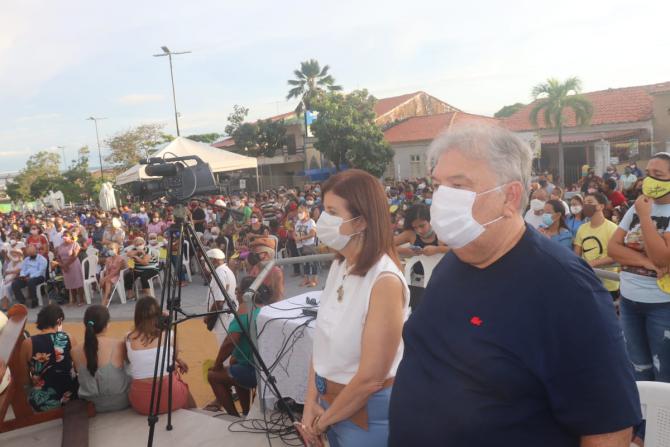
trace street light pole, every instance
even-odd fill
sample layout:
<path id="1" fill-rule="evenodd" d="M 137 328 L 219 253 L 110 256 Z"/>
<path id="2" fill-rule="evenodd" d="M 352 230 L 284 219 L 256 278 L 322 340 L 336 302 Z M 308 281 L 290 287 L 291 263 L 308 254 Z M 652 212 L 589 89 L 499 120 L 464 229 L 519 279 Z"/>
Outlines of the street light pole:
<path id="1" fill-rule="evenodd" d="M 104 182 L 103 165 L 102 161 L 99 135 L 98 126 L 98 120 L 103 120 L 108 118 L 97 118 L 92 116 L 86 119 L 87 120 L 91 120 L 95 123 L 96 137 L 97 145 L 99 157 L 100 169 L 101 182 L 105 183 Z"/>
<path id="2" fill-rule="evenodd" d="M 180 132 L 178 118 L 178 114 L 176 102 L 176 97 L 173 72 L 172 56 L 191 53 L 191 51 L 175 52 L 170 51 L 166 46 L 162 46 L 163 54 L 154 54 L 153 57 L 161 57 L 168 56 L 169 62 L 172 89 L 174 110 L 176 128 L 177 136 L 180 136 Z"/>

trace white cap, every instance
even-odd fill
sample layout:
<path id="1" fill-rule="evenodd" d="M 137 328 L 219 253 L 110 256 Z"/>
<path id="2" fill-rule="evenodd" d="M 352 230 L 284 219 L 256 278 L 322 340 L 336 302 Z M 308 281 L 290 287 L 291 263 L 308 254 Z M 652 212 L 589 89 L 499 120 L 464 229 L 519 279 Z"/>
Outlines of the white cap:
<path id="1" fill-rule="evenodd" d="M 213 259 L 223 260 L 225 259 L 225 255 L 223 251 L 217 248 L 213 248 L 215 249 L 211 249 L 206 252 L 207 257 Z"/>
<path id="2" fill-rule="evenodd" d="M 226 207 L 226 203 L 222 200 L 221 199 L 217 199 L 215 202 L 215 205 L 219 207 Z"/>
<path id="3" fill-rule="evenodd" d="M 114 217 L 112 220 L 112 227 L 116 229 L 121 228 L 121 222 L 118 218 Z"/>

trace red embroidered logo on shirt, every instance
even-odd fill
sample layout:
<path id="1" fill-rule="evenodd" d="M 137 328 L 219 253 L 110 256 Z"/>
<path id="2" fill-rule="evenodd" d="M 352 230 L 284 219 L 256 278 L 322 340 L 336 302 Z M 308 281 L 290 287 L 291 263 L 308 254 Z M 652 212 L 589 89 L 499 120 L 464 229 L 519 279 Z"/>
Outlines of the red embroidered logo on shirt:
<path id="1" fill-rule="evenodd" d="M 480 326 L 483 324 L 483 320 L 481 320 L 478 316 L 474 316 L 470 319 L 470 323 L 475 326 Z"/>

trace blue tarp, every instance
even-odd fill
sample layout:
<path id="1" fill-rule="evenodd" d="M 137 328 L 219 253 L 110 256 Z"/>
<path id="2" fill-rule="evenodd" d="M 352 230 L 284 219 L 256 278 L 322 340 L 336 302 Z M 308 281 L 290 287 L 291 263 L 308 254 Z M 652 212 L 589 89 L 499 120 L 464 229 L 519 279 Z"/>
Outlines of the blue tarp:
<path id="1" fill-rule="evenodd" d="M 311 181 L 322 181 L 327 179 L 331 175 L 338 171 L 333 167 L 330 168 L 309 169 L 298 173 L 299 177 L 300 176 L 308 177 Z M 339 170 L 346 170 L 348 167 L 345 165 L 341 165 Z"/>

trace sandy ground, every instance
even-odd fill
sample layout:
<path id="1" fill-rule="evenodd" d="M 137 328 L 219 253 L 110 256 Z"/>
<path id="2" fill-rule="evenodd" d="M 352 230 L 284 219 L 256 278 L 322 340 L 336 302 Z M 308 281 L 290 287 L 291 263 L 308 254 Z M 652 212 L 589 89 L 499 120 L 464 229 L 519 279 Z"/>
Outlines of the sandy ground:
<path id="1" fill-rule="evenodd" d="M 194 319 L 181 324 L 178 330 L 178 340 L 181 356 L 189 366 L 189 371 L 184 377 L 199 407 L 202 407 L 213 399 L 213 394 L 202 372 L 203 362 L 216 357 L 218 348 L 215 335 L 207 330 L 201 319 Z M 133 321 L 111 321 L 108 327 L 108 335 L 121 339 L 132 329 Z M 69 323 L 65 321 L 64 330 L 78 343 L 83 343 L 84 337 L 84 325 L 80 323 Z M 25 327 L 32 335 L 38 332 L 34 324 L 29 324 Z"/>

